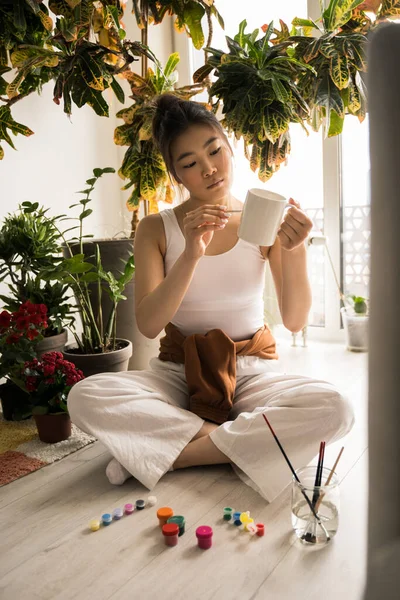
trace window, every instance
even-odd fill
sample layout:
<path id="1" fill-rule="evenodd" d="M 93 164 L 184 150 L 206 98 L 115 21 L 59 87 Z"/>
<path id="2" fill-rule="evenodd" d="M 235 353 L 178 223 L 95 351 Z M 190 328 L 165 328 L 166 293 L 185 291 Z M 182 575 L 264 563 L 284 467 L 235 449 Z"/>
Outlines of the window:
<path id="1" fill-rule="evenodd" d="M 350 116 L 345 119 L 343 135 L 324 140 L 322 129 L 319 133 L 311 132 L 308 137 L 299 125 L 291 125 L 292 150 L 287 163 L 264 185 L 250 169 L 248 161 L 244 156 L 242 142 L 232 143 L 235 156 L 235 178 L 232 192 L 243 201 L 249 187 L 264 187 L 276 192 L 295 197 L 314 222 L 315 231 L 322 232 L 327 236 L 329 249 L 335 271 L 345 293 L 368 296 L 370 238 L 369 215 L 369 188 L 368 119 L 361 125 L 357 119 Z M 227 49 L 225 35 L 232 37 L 238 32 L 239 24 L 245 18 L 248 32 L 274 20 L 278 29 L 280 18 L 289 25 L 295 16 L 316 18 L 320 13 L 320 0 L 270 0 L 261 12 L 259 0 L 248 0 L 244 3 L 238 0 L 218 0 L 217 6 L 225 21 L 225 31 L 215 24 L 212 44 L 214 48 Z M 309 318 L 309 337 L 331 340 L 342 339 L 339 293 L 324 246 L 310 246 L 308 251 L 309 269 L 313 298 L 312 307 Z M 267 284 L 266 293 L 266 318 L 274 323 L 278 321 L 277 303 L 272 298 L 273 287 Z M 204 55 L 191 46 L 190 69 L 191 74 L 204 63 Z"/>

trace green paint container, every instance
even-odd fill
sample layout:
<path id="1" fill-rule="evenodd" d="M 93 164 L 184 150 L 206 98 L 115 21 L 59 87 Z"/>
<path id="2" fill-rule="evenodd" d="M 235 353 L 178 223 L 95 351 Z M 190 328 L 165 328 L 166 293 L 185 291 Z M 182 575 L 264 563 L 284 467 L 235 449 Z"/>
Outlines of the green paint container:
<path id="1" fill-rule="evenodd" d="M 185 520 L 184 516 L 176 515 L 174 515 L 167 520 L 167 523 L 172 523 L 177 524 L 179 528 L 179 532 L 178 537 L 182 536 L 185 532 Z"/>
<path id="2" fill-rule="evenodd" d="M 225 507 L 223 510 L 223 519 L 227 521 L 229 521 L 232 519 L 233 513 L 233 508 L 229 507 Z"/>

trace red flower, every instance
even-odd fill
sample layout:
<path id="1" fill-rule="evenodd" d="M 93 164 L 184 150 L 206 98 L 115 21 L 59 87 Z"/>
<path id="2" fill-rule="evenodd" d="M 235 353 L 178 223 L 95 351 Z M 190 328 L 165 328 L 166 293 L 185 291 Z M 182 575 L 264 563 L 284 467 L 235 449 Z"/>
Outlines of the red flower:
<path id="1" fill-rule="evenodd" d="M 27 330 L 30 324 L 30 320 L 29 316 L 19 316 L 16 321 L 16 325 L 17 329 L 22 330 Z"/>
<path id="2" fill-rule="evenodd" d="M 26 388 L 28 392 L 32 392 L 36 391 L 37 387 L 37 378 L 34 376 L 27 376 L 26 379 Z"/>
<path id="3" fill-rule="evenodd" d="M 6 338 L 6 342 L 8 345 L 17 344 L 21 336 L 21 334 L 12 333 Z"/>
<path id="4" fill-rule="evenodd" d="M 43 369 L 43 373 L 45 377 L 48 377 L 49 375 L 53 375 L 55 371 L 55 365 L 53 364 L 47 363 L 49 364 L 44 364 Z"/>
<path id="5" fill-rule="evenodd" d="M 11 314 L 7 311 L 3 310 L 0 314 L 0 328 L 8 328 L 10 324 L 11 320 Z"/>
<path id="6" fill-rule="evenodd" d="M 29 329 L 26 334 L 26 337 L 30 340 L 34 340 L 39 334 L 39 332 L 37 330 L 33 329 Z"/>
<path id="7" fill-rule="evenodd" d="M 39 304 L 38 307 L 40 314 L 45 315 L 47 314 L 47 306 L 43 304 Z"/>
<path id="8" fill-rule="evenodd" d="M 41 325 L 43 321 L 43 318 L 41 314 L 35 313 L 30 316 L 30 322 L 35 325 Z"/>
<path id="9" fill-rule="evenodd" d="M 53 364 L 55 365 L 58 360 L 62 360 L 63 358 L 62 354 L 59 352 L 46 352 L 42 357 L 42 361 L 45 363 Z"/>

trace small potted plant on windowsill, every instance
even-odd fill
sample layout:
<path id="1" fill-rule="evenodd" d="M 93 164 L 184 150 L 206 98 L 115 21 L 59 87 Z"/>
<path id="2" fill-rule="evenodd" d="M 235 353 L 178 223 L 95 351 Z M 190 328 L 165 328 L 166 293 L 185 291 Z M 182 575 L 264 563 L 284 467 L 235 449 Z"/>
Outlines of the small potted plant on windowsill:
<path id="1" fill-rule="evenodd" d="M 359 296 L 352 295 L 347 297 L 347 301 L 344 307 L 341 308 L 341 312 L 346 339 L 347 348 L 352 351 L 361 352 L 368 350 L 368 325 L 369 321 L 368 308 L 368 302 L 366 298 Z"/>
<path id="2" fill-rule="evenodd" d="M 68 413 L 67 398 L 70 390 L 73 385 L 84 378 L 83 373 L 72 363 L 64 359 L 62 354 L 58 352 L 50 352 L 43 354 L 40 360 L 35 359 L 25 362 L 20 371 L 19 380 L 29 394 L 30 401 L 40 440 L 46 443 L 57 443 L 66 439 L 71 436 L 71 421 Z"/>

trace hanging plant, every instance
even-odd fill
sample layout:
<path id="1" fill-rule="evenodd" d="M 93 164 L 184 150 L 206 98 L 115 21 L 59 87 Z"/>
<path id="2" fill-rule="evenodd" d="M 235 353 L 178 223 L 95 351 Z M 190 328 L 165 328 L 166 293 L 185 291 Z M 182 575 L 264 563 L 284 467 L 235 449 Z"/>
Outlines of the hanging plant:
<path id="1" fill-rule="evenodd" d="M 250 159 L 251 170 L 258 171 L 259 180 L 266 182 L 286 159 L 290 151 L 290 140 L 289 127 L 290 123 L 302 123 L 309 114 L 309 109 L 295 83 L 303 71 L 310 71 L 310 77 L 314 77 L 313 68 L 288 55 L 287 49 L 293 42 L 289 41 L 273 44 L 270 38 L 273 32 L 273 23 L 263 28 L 264 34 L 260 39 L 258 28 L 250 34 L 244 32 L 248 23 L 244 20 L 239 27 L 239 32 L 234 39 L 226 37 L 229 53 L 207 47 L 210 55 L 206 64 L 195 73 L 194 81 L 203 81 L 213 70 L 216 78 L 209 91 L 215 111 L 221 106 L 223 116 L 222 123 L 228 132 L 232 132 L 237 140 L 243 137 L 246 156 Z M 249 145 L 252 149 L 249 155 Z"/>
<path id="2" fill-rule="evenodd" d="M 144 28 L 149 21 L 155 24 L 161 23 L 166 15 L 176 15 L 175 27 L 179 32 L 184 31 L 191 37 L 194 47 L 199 50 L 205 45 L 205 37 L 202 25 L 203 16 L 206 16 L 208 21 L 209 35 L 208 44 L 211 43 L 212 27 L 211 16 L 216 17 L 221 27 L 224 28 L 223 19 L 214 4 L 214 0 L 159 0 L 155 1 L 149 0 L 133 0 L 133 11 L 136 17 L 137 23 L 140 28 Z"/>
<path id="3" fill-rule="evenodd" d="M 365 84 L 360 74 L 366 71 L 365 47 L 367 39 L 361 29 L 367 25 L 363 14 L 358 16 L 355 10 L 364 0 L 331 0 L 318 23 L 310 19 L 294 19 L 292 23 L 300 35 L 293 35 L 287 38 L 295 43 L 294 57 L 312 67 L 317 76 L 311 75 L 310 71 L 304 71 L 298 81 L 298 87 L 300 92 L 310 106 L 311 114 L 308 121 L 314 130 L 318 131 L 324 122 L 326 135 L 330 137 L 342 132 L 345 115 L 350 114 L 357 116 L 361 123 L 364 119 L 367 111 Z"/>
<path id="4" fill-rule="evenodd" d="M 174 53 L 169 58 L 163 70 L 157 61 L 155 71 L 149 68 L 146 77 L 130 72 L 123 73 L 131 87 L 133 103 L 130 107 L 123 109 L 117 113 L 117 117 L 124 119 L 124 124 L 116 128 L 114 136 L 115 144 L 123 146 L 129 146 L 118 174 L 123 178 L 129 180 L 123 189 L 134 188 L 127 202 L 128 210 L 137 211 L 141 200 L 148 200 L 150 213 L 158 212 L 158 201 L 171 203 L 174 196 L 173 187 L 163 160 L 152 139 L 152 121 L 155 110 L 153 101 L 158 96 L 164 93 L 171 93 L 183 99 L 189 99 L 203 89 L 203 85 L 192 85 L 174 89 L 177 78 L 176 67 L 179 61 L 179 53 Z"/>
<path id="5" fill-rule="evenodd" d="M 123 12 L 121 2 L 117 0 L 104 0 L 97 2 L 86 0 L 49 0 L 49 9 L 57 16 L 54 23 L 46 6 L 36 0 L 4 0 L 0 5 L 0 102 L 5 103 L 0 108 L 0 139 L 14 147 L 7 130 L 29 136 L 33 133 L 29 128 L 14 121 L 11 112 L 12 105 L 34 92 L 40 92 L 45 83 L 54 80 L 54 103 L 59 104 L 63 101 L 64 112 L 71 115 L 73 102 L 78 108 L 88 103 L 99 116 L 108 116 L 108 104 L 103 95 L 104 90 L 111 87 L 120 101 L 124 103 L 124 93 L 116 78 L 119 73 L 130 69 L 130 64 L 144 54 L 152 60 L 154 56 L 150 50 L 139 42 L 124 41 L 125 33 L 120 22 Z M 0 146 L 0 160 L 5 153 Z M 8 73 L 7 80 L 2 76 Z M 13 77 L 10 82 L 11 71 Z"/>

